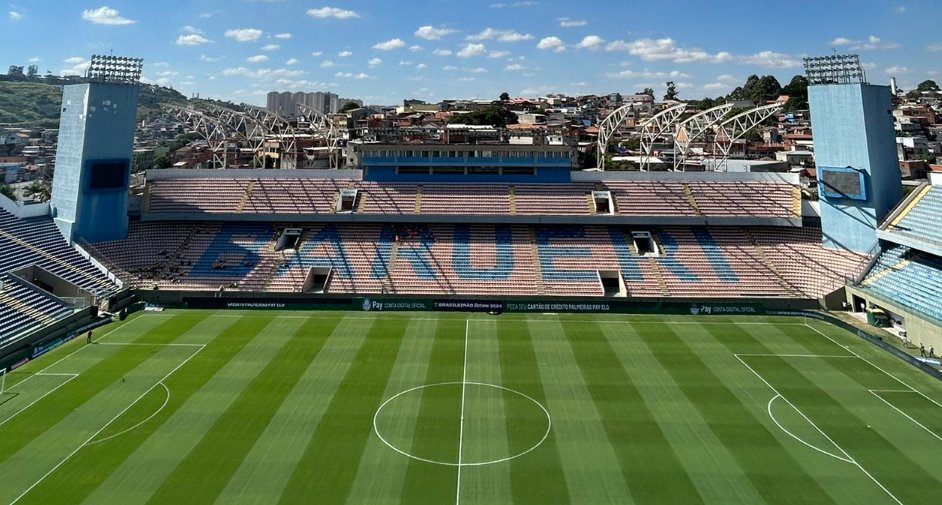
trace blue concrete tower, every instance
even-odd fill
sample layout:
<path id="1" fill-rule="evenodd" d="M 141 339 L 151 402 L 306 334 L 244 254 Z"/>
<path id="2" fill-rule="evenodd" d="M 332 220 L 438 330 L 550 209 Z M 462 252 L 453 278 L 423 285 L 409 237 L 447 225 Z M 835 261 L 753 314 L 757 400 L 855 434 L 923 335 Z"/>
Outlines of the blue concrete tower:
<path id="1" fill-rule="evenodd" d="M 857 55 L 837 55 L 805 59 L 805 66 L 809 81 L 809 102 L 811 110 L 818 178 L 824 246 L 868 253 L 877 243 L 876 229 L 902 197 L 902 185 L 895 140 L 890 87 L 868 85 Z"/>
<path id="2" fill-rule="evenodd" d="M 70 242 L 80 238 L 91 242 L 126 238 L 128 230 L 128 200 L 129 180 L 137 113 L 141 60 L 108 56 L 94 56 L 89 71 L 90 83 L 64 86 L 56 165 L 52 190 L 51 209 L 54 220 L 66 239 Z"/>

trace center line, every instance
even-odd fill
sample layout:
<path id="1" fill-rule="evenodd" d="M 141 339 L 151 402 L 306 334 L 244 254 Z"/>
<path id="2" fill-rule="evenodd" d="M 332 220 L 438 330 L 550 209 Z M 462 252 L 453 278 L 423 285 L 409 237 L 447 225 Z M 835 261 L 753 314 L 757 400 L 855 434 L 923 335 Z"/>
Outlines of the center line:
<path id="1" fill-rule="evenodd" d="M 466 325 L 464 349 L 461 404 L 460 423 L 458 455 L 457 474 L 456 499 L 456 505 L 460 504 L 461 475 L 462 469 L 463 437 L 465 410 L 465 395 L 467 382 L 466 378 L 467 374 L 467 365 L 468 345 L 469 327 L 470 321 L 466 319 Z"/>

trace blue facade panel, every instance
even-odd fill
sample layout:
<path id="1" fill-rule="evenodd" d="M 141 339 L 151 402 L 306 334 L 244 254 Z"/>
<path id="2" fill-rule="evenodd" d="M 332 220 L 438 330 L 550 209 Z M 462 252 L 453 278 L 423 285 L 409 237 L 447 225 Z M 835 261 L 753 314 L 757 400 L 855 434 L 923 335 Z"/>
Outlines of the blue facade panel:
<path id="1" fill-rule="evenodd" d="M 821 167 L 850 167 L 865 174 L 865 201 L 829 196 L 827 191 L 821 191 L 821 216 L 825 247 L 844 248 L 862 252 L 869 252 L 877 244 L 876 229 L 902 197 L 901 179 L 893 125 L 891 95 L 888 87 L 856 83 L 809 86 L 809 100 L 813 118 L 816 163 Z"/>
<path id="2" fill-rule="evenodd" d="M 395 166 L 365 166 L 363 178 L 365 181 L 378 182 L 431 183 L 503 183 L 508 184 L 555 183 L 571 183 L 571 170 L 568 166 L 564 168 L 554 167 L 541 167 L 537 168 L 534 175 L 485 175 L 481 174 L 469 175 L 460 174 L 448 175 L 414 174 L 398 174 Z"/>
<path id="3" fill-rule="evenodd" d="M 82 238 L 91 242 L 124 239 L 128 234 L 128 178 L 126 172 L 120 185 L 103 189 L 90 187 L 89 175 L 96 162 L 123 163 L 130 170 L 136 122 L 139 88 L 133 85 L 100 83 L 64 86 L 59 139 L 51 205 L 57 225 L 69 241 Z"/>

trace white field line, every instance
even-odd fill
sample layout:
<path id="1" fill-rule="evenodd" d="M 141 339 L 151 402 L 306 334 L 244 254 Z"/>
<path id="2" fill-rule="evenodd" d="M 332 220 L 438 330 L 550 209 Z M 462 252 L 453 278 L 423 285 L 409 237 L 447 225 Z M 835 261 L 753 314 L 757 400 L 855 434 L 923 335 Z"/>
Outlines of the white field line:
<path id="1" fill-rule="evenodd" d="M 859 468 L 862 472 L 899 505 L 904 504 L 894 495 L 879 481 L 868 471 L 829 436 L 809 418 L 764 378 L 749 365 L 740 356 L 735 356 L 738 360 L 772 390 L 775 394 L 779 396 L 787 403 L 835 447 L 843 453 L 851 463 Z"/>
<path id="2" fill-rule="evenodd" d="M 164 383 L 160 382 L 159 384 L 165 390 L 166 394 L 163 404 L 154 412 L 149 416 L 135 425 L 120 432 L 98 440 L 86 444 L 89 446 L 99 444 L 115 438 L 130 432 L 141 426 L 149 421 L 159 414 L 167 405 L 171 397 L 171 393 L 168 387 Z"/>
<path id="3" fill-rule="evenodd" d="M 756 357 L 771 357 L 794 358 L 813 358 L 836 359 L 856 359 L 856 357 L 850 354 L 844 355 L 825 355 L 803 354 L 786 354 L 764 353 L 740 353 L 735 356 Z"/>
<path id="4" fill-rule="evenodd" d="M 154 389 L 160 385 L 175 372 L 182 367 L 203 350 L 205 346 L 198 349 L 191 355 L 133 401 L 112 418 L 93 434 L 84 442 L 70 453 L 62 460 L 30 486 L 9 504 L 14 505 L 41 483 L 82 449 L 88 445 L 109 426 L 119 418 Z"/>
<path id="5" fill-rule="evenodd" d="M 75 377 L 81 374 L 76 373 L 37 373 L 33 375 L 36 376 L 60 376 Z M 21 380 L 21 382 L 15 385 L 14 386 L 18 385 L 23 382 Z"/>
<path id="6" fill-rule="evenodd" d="M 28 381 L 33 377 L 37 375 L 45 374 L 46 371 L 63 361 L 79 352 L 88 346 L 83 344 L 82 346 L 65 356 L 61 358 L 37 372 L 29 376 L 18 382 L 9 388 L 10 389 Z M 97 339 L 92 342 L 97 342 L 112 333 L 126 327 L 141 318 L 138 317 L 120 326 L 113 328 Z M 80 337 L 76 337 L 77 340 Z"/>
<path id="7" fill-rule="evenodd" d="M 141 346 L 148 347 L 146 346 L 157 347 L 187 347 L 200 348 L 205 346 L 205 344 L 192 344 L 170 343 L 165 344 L 157 343 L 120 343 L 100 342 L 96 342 L 96 344 L 106 346 Z"/>
<path id="8" fill-rule="evenodd" d="M 62 376 L 68 376 L 69 378 L 60 384 L 56 386 L 22 408 L 0 422 L 0 426 L 5 424 L 43 399 L 76 378 L 79 374 L 62 374 Z M 8 390 L 21 384 L 26 380 L 24 380 L 12 386 Z"/>
<path id="9" fill-rule="evenodd" d="M 799 437 L 788 430 L 781 424 L 779 422 L 774 415 L 772 410 L 772 406 L 775 400 L 782 398 L 780 394 L 776 394 L 769 402 L 767 406 L 767 410 L 770 417 L 781 430 L 802 444 L 816 451 L 849 464 L 855 464 L 852 460 L 834 454 L 817 447 Z"/>
<path id="10" fill-rule="evenodd" d="M 909 384 L 865 358 L 861 356 L 847 346 L 841 344 L 829 336 L 812 326 L 806 324 L 810 329 L 823 336 L 833 343 L 845 349 L 852 354 L 865 362 L 874 368 L 882 372 L 904 386 L 910 391 L 920 395 L 929 401 L 942 408 L 942 404 L 917 390 Z"/>
<path id="11" fill-rule="evenodd" d="M 456 496 L 455 501 L 456 505 L 460 504 L 461 486 L 462 460 L 463 454 L 463 440 L 465 413 L 465 398 L 467 382 L 467 369 L 468 347 L 470 320 L 466 320 L 463 366 L 461 405 L 459 439 L 458 456 L 457 473 Z"/>
<path id="12" fill-rule="evenodd" d="M 879 391 L 869 390 L 869 392 L 881 400 L 896 411 L 908 419 L 938 440 L 942 441 L 942 437 L 931 430 L 900 409 L 884 398 L 880 396 Z M 913 391 L 904 391 L 901 393 L 913 394 Z"/>

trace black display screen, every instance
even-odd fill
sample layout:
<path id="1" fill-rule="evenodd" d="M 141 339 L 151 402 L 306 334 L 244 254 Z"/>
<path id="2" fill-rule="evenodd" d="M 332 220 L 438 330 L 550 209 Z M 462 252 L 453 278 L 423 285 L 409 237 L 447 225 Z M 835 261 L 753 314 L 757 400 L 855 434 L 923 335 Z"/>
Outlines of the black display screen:
<path id="1" fill-rule="evenodd" d="M 88 174 L 89 182 L 88 186 L 90 190 L 99 190 L 122 189 L 126 188 L 129 166 L 127 161 L 104 161 L 90 162 Z"/>
<path id="2" fill-rule="evenodd" d="M 821 182 L 823 191 L 829 196 L 841 198 L 866 199 L 866 192 L 863 186 L 863 179 L 862 174 L 856 171 L 827 169 L 822 168 L 821 173 Z"/>

